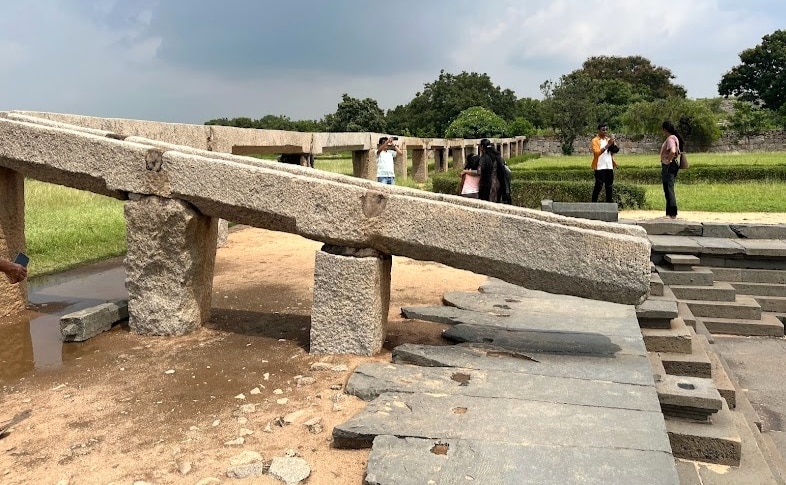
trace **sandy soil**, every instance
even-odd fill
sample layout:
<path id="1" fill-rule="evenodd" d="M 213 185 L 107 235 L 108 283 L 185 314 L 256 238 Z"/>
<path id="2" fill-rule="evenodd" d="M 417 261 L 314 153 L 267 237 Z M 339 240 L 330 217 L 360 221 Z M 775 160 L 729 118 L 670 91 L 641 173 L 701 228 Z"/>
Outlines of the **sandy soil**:
<path id="1" fill-rule="evenodd" d="M 227 246 L 218 250 L 211 322 L 201 330 L 180 338 L 137 337 L 123 325 L 87 342 L 62 345 L 62 365 L 53 368 L 12 370 L 22 361 L 32 359 L 28 320 L 57 309 L 57 305 L 33 309 L 20 319 L 0 324 L 5 350 L 0 352 L 2 390 L 0 424 L 21 413 L 30 412 L 0 440 L 0 481 L 4 484 L 131 484 L 137 481 L 161 484 L 230 483 L 281 484 L 272 477 L 237 480 L 225 477 L 231 458 L 246 450 L 259 451 L 267 461 L 293 450 L 313 468 L 307 484 L 361 484 L 369 450 L 339 450 L 331 447 L 331 428 L 353 416 L 365 403 L 341 392 L 350 372 L 361 361 L 390 361 L 390 349 L 404 342 L 442 344 L 442 325 L 402 320 L 399 313 L 400 306 L 439 304 L 444 291 L 474 291 L 485 277 L 436 264 L 395 257 L 392 278 L 390 324 L 384 352 L 372 358 L 311 355 L 307 353 L 314 257 L 321 244 L 295 236 L 250 228 L 233 228 Z M 714 214 L 682 212 L 681 220 L 704 221 L 786 223 L 786 214 Z M 621 219 L 646 219 L 662 217 L 660 211 L 628 211 L 620 214 Z M 348 371 L 311 371 L 311 365 L 319 360 L 347 366 Z M 322 430 L 311 431 L 303 423 L 319 417 Z M 302 410 L 292 424 L 280 426 L 281 418 Z"/>

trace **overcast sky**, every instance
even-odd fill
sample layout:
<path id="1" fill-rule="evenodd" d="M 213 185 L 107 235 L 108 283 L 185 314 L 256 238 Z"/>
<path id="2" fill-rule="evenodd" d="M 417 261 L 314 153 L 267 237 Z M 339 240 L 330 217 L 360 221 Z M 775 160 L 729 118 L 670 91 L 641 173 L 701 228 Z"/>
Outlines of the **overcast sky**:
<path id="1" fill-rule="evenodd" d="M 722 75 L 739 63 L 739 52 L 759 44 L 763 36 L 786 27 L 786 0 L 604 0 L 394 0 L 276 0 L 0 0 L 0 110 L 23 109 L 201 124 L 211 118 L 282 114 L 294 119 L 317 119 L 334 111 L 342 95 L 376 99 L 384 111 L 409 102 L 424 85 L 437 79 L 440 69 L 456 74 L 462 71 L 486 72 L 496 85 L 514 90 L 518 97 L 541 98 L 540 85 L 580 67 L 592 55 L 626 56 L 641 55 L 656 65 L 670 69 L 692 98 L 717 96 L 717 85 Z"/>

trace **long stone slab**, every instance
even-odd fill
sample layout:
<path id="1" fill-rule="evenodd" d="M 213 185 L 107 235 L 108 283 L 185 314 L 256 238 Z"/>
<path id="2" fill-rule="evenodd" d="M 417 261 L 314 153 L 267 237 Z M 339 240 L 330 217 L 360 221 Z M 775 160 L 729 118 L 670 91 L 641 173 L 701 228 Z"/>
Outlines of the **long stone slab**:
<path id="1" fill-rule="evenodd" d="M 658 412 L 605 408 L 531 401 L 524 405 L 518 400 L 513 399 L 423 394 L 383 393 L 348 421 L 333 428 L 333 445 L 339 448 L 369 448 L 377 435 L 389 435 L 425 438 L 485 440 L 492 436 L 501 443 L 550 445 L 580 447 L 591 445 L 599 448 L 630 449 L 663 452 L 671 452 L 662 415 Z"/>
<path id="2" fill-rule="evenodd" d="M 466 368 L 528 374 L 605 381 L 641 385 L 653 385 L 652 371 L 647 358 L 639 355 L 616 355 L 612 357 L 600 357 L 535 353 L 516 353 L 485 345 L 463 344 L 451 346 L 433 346 L 414 344 L 403 344 L 393 350 L 392 357 L 394 362 L 412 364 L 427 367 L 439 367 Z"/>
<path id="3" fill-rule="evenodd" d="M 712 286 L 693 286 L 671 285 L 670 287 L 675 296 L 681 300 L 729 301 L 734 301 L 736 297 L 737 292 L 733 286 L 726 282 L 714 282 Z"/>
<path id="4" fill-rule="evenodd" d="M 642 338 L 611 336 L 595 333 L 535 331 L 513 331 L 485 326 L 460 324 L 444 331 L 442 335 L 449 340 L 462 343 L 486 343 L 499 348 L 520 353 L 534 352 L 543 353 L 553 353 L 563 355 L 576 355 L 610 356 L 619 354 L 638 355 L 646 355 L 646 350 Z"/>
<path id="5" fill-rule="evenodd" d="M 372 485 L 404 485 L 476 483 L 498 484 L 541 485 L 579 483 L 587 485 L 628 485 L 632 484 L 675 485 L 680 483 L 671 453 L 634 450 L 613 450 L 591 447 L 574 447 L 501 443 L 477 440 L 434 440 L 388 436 L 383 435 L 375 438 L 368 462 L 365 483 Z"/>
<path id="6" fill-rule="evenodd" d="M 739 294 L 757 296 L 769 296 L 786 297 L 786 285 L 782 284 L 758 283 L 732 282 L 731 285 L 736 291 Z"/>
<path id="7" fill-rule="evenodd" d="M 624 303 L 639 303 L 648 292 L 650 246 L 641 229 L 617 224 L 573 225 L 576 219 L 555 216 L 548 222 L 529 216 L 529 212 L 480 201 L 468 202 L 457 196 L 432 196 L 423 191 L 401 187 L 390 187 L 369 181 L 337 175 L 328 175 L 306 168 L 260 161 L 250 164 L 244 156 L 231 160 L 158 149 L 138 142 L 122 141 L 80 132 L 0 119 L 0 165 L 37 179 L 124 198 L 126 193 L 148 194 L 185 200 L 197 207 L 202 214 L 274 230 L 294 233 L 330 244 L 353 247 L 368 247 L 390 254 L 431 261 L 492 276 L 536 289 Z M 466 226 L 492 227 L 496 230 L 478 233 L 485 243 L 466 245 Z"/>
<path id="8" fill-rule="evenodd" d="M 762 308 L 752 296 L 738 295 L 735 300 L 730 302 L 722 301 L 684 301 L 688 306 L 695 317 L 699 318 L 704 317 L 742 319 L 757 320 L 761 318 Z"/>
<path id="9" fill-rule="evenodd" d="M 84 341 L 111 329 L 112 325 L 120 321 L 128 318 L 128 300 L 115 300 L 68 314 L 62 316 L 60 320 L 60 331 L 64 342 L 79 342 Z"/>
<path id="10" fill-rule="evenodd" d="M 523 401 L 534 401 L 659 412 L 658 395 L 653 387 L 616 383 L 598 380 L 589 380 L 475 369 L 426 368 L 418 366 L 394 364 L 366 363 L 356 367 L 347 384 L 345 392 L 369 401 L 384 393 L 424 393 L 458 395 L 478 397 L 517 399 Z"/>
<path id="11" fill-rule="evenodd" d="M 762 313 L 761 318 L 752 320 L 747 319 L 709 317 L 699 319 L 710 332 L 717 334 L 749 336 L 757 336 L 780 337 L 784 337 L 784 324 L 774 315 L 770 313 Z"/>

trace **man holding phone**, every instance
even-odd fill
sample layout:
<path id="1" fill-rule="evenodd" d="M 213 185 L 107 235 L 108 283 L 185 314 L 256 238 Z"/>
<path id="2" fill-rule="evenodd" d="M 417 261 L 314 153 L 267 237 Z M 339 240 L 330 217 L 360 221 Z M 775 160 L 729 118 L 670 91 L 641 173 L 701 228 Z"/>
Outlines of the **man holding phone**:
<path id="1" fill-rule="evenodd" d="M 395 157 L 404 154 L 396 143 L 399 137 L 381 137 L 378 142 L 376 153 L 377 157 L 377 181 L 384 184 L 395 185 L 395 178 L 394 165 Z"/>
<path id="2" fill-rule="evenodd" d="M 23 265 L 0 257 L 0 269 L 7 277 L 12 284 L 18 283 L 24 280 L 27 276 L 27 268 Z"/>

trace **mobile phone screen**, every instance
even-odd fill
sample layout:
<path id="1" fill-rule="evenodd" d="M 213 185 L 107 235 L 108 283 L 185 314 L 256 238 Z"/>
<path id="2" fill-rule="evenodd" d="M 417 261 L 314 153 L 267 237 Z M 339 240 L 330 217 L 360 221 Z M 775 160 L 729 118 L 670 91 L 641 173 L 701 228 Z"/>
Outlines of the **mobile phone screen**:
<path id="1" fill-rule="evenodd" d="M 14 263 L 19 264 L 25 267 L 27 267 L 29 262 L 29 258 L 26 254 L 22 253 L 18 253 L 14 259 Z"/>

